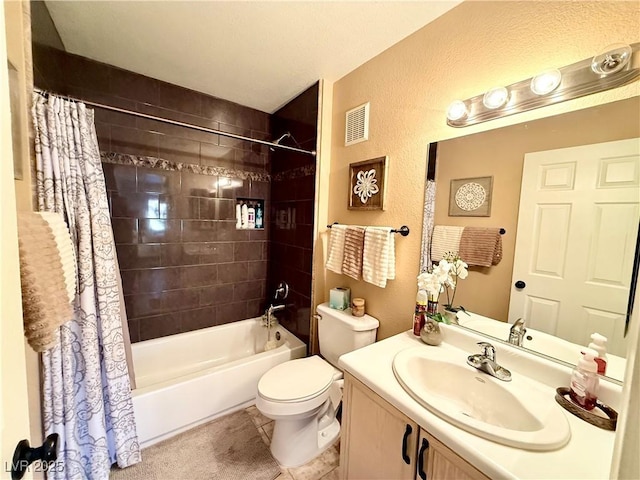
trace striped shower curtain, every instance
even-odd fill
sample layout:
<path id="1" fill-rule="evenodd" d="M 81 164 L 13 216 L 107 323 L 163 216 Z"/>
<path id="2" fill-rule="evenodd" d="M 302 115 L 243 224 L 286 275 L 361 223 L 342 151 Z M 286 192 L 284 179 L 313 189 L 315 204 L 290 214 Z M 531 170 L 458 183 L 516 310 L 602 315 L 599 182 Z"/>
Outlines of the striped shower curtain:
<path id="1" fill-rule="evenodd" d="M 36 168 L 36 190 L 38 210 L 63 213 L 73 238 L 78 266 L 78 286 L 73 317 L 60 328 L 58 345 L 43 354 L 43 410 L 45 434 L 58 433 L 60 437 L 59 458 L 61 468 L 51 468 L 48 479 L 108 479 L 111 465 L 116 462 L 121 468 L 139 462 L 141 458 L 137 436 L 125 350 L 119 295 L 119 280 L 116 255 L 108 207 L 104 177 L 101 164 L 92 111 L 83 104 L 68 101 L 52 95 L 47 97 L 34 92 L 33 120 L 35 132 Z"/>

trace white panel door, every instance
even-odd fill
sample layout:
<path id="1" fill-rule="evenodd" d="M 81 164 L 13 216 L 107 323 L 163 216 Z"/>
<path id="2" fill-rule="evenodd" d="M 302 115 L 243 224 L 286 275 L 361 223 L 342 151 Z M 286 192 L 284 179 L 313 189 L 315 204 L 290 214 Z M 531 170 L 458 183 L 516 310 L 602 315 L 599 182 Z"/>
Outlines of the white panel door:
<path id="1" fill-rule="evenodd" d="M 590 334 L 597 331 L 609 338 L 608 348 L 611 353 L 623 356 L 626 352 L 623 334 L 633 259 L 640 217 L 640 138 L 525 154 L 509 314 L 509 323 L 522 316 L 531 327 L 583 345 L 588 343 Z M 518 288 L 515 282 L 524 282 L 524 287 Z"/>

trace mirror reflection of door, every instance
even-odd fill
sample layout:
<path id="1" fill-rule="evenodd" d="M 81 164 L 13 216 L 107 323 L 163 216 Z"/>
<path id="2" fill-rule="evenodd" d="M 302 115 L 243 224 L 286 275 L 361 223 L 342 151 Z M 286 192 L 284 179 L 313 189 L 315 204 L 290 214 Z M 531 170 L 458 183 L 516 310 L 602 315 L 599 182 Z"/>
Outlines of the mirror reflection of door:
<path id="1" fill-rule="evenodd" d="M 524 163 L 509 315 L 510 324 L 522 316 L 531 327 L 582 345 L 588 344 L 590 335 L 595 331 L 608 337 L 608 352 L 622 356 L 626 355 L 624 328 L 640 209 L 640 138 L 526 154 Z"/>

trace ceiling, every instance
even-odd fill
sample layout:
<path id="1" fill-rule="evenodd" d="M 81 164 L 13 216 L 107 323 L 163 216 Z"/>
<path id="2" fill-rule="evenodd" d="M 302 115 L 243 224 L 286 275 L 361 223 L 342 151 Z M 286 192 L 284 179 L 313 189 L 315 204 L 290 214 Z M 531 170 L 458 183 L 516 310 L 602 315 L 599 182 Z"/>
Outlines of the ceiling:
<path id="1" fill-rule="evenodd" d="M 434 1 L 268 1 L 69 1 L 47 0 L 46 5 L 67 51 L 138 73 L 271 113 L 296 96 L 319 79 L 335 81 L 460 3 L 456 0 Z"/>

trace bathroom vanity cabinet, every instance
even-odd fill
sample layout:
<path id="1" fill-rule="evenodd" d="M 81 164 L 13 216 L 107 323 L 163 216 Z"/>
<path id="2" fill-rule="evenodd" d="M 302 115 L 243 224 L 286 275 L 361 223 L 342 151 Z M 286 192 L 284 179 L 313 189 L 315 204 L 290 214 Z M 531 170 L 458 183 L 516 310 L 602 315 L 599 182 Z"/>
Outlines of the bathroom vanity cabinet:
<path id="1" fill-rule="evenodd" d="M 416 423 L 382 398 L 350 374 L 346 373 L 344 389 L 340 468 L 341 480 L 369 479 L 426 480 L 454 479 L 459 480 L 489 480 L 487 477 L 424 430 Z"/>

